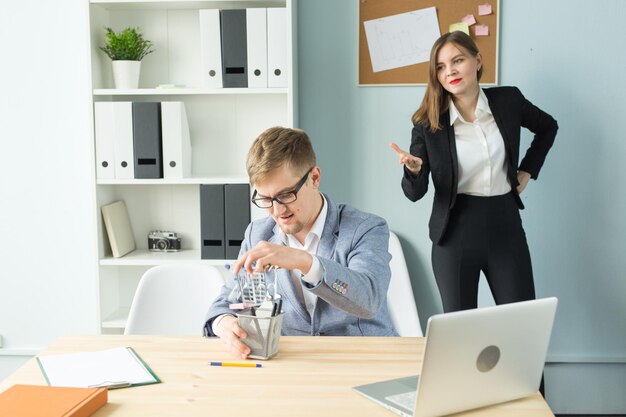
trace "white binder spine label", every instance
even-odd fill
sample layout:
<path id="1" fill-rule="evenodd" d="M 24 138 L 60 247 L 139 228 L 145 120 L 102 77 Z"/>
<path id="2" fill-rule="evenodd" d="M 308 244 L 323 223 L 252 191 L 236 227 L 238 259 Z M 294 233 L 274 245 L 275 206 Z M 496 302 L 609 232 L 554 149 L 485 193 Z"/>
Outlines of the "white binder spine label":
<path id="1" fill-rule="evenodd" d="M 191 146 L 190 135 L 184 102 L 161 102 L 162 120 L 163 150 L 164 178 L 185 178 L 191 176 Z"/>
<path id="2" fill-rule="evenodd" d="M 204 80 L 204 85 L 209 88 L 223 88 L 222 63 L 221 38 L 220 17 L 220 13 L 219 9 L 199 9 L 201 45 L 202 79 Z"/>
<path id="3" fill-rule="evenodd" d="M 115 170 L 115 177 L 118 179 L 134 179 L 134 161 L 133 138 L 132 102 L 113 102 L 113 114 L 114 128 Z"/>
<path id="4" fill-rule="evenodd" d="M 267 39 L 268 61 L 268 87 L 287 87 L 287 76 L 286 72 L 287 64 L 287 16 L 285 8 L 267 8 Z"/>
<path id="5" fill-rule="evenodd" d="M 246 29 L 247 43 L 248 77 L 248 88 L 267 88 L 267 30 L 267 9 L 263 8 L 251 8 L 246 10 L 246 17 L 247 31 Z"/>
<path id="6" fill-rule="evenodd" d="M 102 179 L 111 179 L 115 178 L 115 157 L 114 140 L 115 136 L 113 107 L 111 102 L 95 102 L 95 126 L 96 170 L 97 178 Z"/>

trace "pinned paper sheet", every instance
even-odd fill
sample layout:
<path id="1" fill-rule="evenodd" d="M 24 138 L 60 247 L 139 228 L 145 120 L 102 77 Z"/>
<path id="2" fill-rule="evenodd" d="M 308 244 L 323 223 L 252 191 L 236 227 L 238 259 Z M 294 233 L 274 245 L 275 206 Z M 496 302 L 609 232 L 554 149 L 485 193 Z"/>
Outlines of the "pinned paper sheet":
<path id="1" fill-rule="evenodd" d="M 474 32 L 475 36 L 488 36 L 489 34 L 489 29 L 487 25 L 478 25 L 474 26 Z"/>
<path id="2" fill-rule="evenodd" d="M 459 23 L 454 23 L 449 26 L 449 32 L 460 31 L 464 32 L 465 33 L 469 36 L 470 35 L 469 31 L 469 27 L 467 23 L 465 22 L 457 22 Z"/>
<path id="3" fill-rule="evenodd" d="M 468 14 L 468 15 L 462 18 L 461 21 L 467 23 L 468 26 L 471 26 L 475 24 L 476 22 L 475 18 L 473 14 Z"/>
<path id="4" fill-rule="evenodd" d="M 440 35 L 436 7 L 422 9 L 363 22 L 374 72 L 392 69 L 424 62 L 428 62 L 432 45 Z"/>
<path id="5" fill-rule="evenodd" d="M 478 12 L 479 16 L 488 15 L 492 14 L 492 6 L 493 5 L 489 4 L 478 5 Z"/>

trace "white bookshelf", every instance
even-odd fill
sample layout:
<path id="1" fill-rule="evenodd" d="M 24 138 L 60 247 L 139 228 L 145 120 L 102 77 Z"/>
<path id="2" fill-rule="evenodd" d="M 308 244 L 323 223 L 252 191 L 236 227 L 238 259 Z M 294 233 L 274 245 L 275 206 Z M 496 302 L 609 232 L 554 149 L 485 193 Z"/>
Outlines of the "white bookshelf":
<path id="1" fill-rule="evenodd" d="M 297 73 L 296 62 L 296 0 L 161 1 L 125 0 L 112 1 L 90 0 L 91 88 L 90 94 L 92 103 L 100 101 L 183 101 L 186 108 L 192 144 L 192 176 L 184 179 L 96 179 L 96 198 L 98 208 L 115 200 L 125 200 L 137 249 L 121 258 L 113 258 L 102 220 L 98 222 L 98 262 L 99 314 L 102 332 L 122 332 L 137 284 L 142 274 L 152 266 L 173 263 L 205 263 L 222 268 L 232 260 L 216 259 L 202 260 L 200 254 L 200 217 L 199 186 L 205 184 L 249 183 L 245 168 L 245 157 L 252 141 L 265 129 L 277 125 L 297 127 L 296 100 Z M 288 46 L 288 86 L 284 88 L 205 88 L 202 78 L 200 47 L 199 10 L 211 8 L 222 9 L 236 9 L 250 7 L 283 7 L 287 8 Z M 147 39 L 153 41 L 155 52 L 146 56 L 142 61 L 139 89 L 114 89 L 110 60 L 99 48 L 104 42 L 105 26 L 117 31 L 127 27 L 138 27 Z M 147 250 L 147 234 L 152 230 L 168 230 L 177 232 L 182 239 L 181 252 L 157 253 Z M 252 219 L 264 216 L 265 212 L 252 206 Z M 169 88 L 155 88 L 165 83 L 185 87 Z"/>

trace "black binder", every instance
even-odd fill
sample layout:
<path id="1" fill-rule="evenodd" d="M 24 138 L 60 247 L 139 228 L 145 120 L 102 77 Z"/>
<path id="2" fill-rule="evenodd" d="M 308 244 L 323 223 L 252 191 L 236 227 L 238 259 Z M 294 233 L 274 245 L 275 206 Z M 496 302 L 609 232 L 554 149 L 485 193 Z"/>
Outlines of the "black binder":
<path id="1" fill-rule="evenodd" d="M 237 259 L 241 246 L 246 228 L 250 221 L 250 190 L 248 184 L 227 184 L 224 186 L 225 206 L 225 241 L 226 245 L 225 254 L 226 259 Z"/>
<path id="2" fill-rule="evenodd" d="M 222 53 L 223 87 L 248 87 L 247 60 L 246 9 L 230 9 L 228 10 L 220 10 Z"/>
<path id="3" fill-rule="evenodd" d="M 163 178 L 162 151 L 161 108 L 161 102 L 132 102 L 133 131 L 134 169 L 135 178 L 144 179 Z"/>
<path id="4" fill-rule="evenodd" d="M 201 259 L 225 259 L 224 230 L 225 232 L 224 193 L 224 185 L 220 184 L 212 184 L 210 185 L 200 185 L 200 203 L 201 225 Z"/>

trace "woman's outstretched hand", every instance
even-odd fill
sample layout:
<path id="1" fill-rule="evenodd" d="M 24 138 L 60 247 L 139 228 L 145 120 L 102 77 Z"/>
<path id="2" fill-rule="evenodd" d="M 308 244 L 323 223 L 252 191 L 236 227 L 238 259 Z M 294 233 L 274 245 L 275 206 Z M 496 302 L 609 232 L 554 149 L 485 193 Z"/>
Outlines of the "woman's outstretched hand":
<path id="1" fill-rule="evenodd" d="M 398 145 L 393 142 L 389 144 L 399 157 L 399 163 L 405 166 L 409 171 L 415 175 L 419 174 L 423 163 L 421 158 L 414 156 L 407 152 L 399 148 Z"/>

